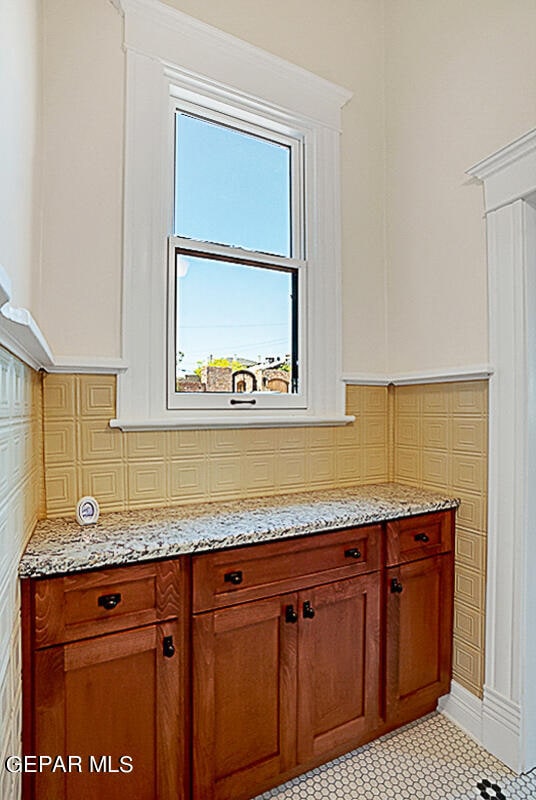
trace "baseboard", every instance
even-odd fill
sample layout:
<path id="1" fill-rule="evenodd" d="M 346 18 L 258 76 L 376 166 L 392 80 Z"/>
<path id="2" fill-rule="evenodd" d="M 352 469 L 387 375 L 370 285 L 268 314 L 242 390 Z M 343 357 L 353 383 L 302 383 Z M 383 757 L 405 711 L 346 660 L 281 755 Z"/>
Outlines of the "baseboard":
<path id="1" fill-rule="evenodd" d="M 485 748 L 518 774 L 534 766 L 525 764 L 522 749 L 523 736 L 522 735 L 521 710 L 519 705 L 495 690 L 485 686 L 484 690 L 483 711 L 483 727 L 482 742 Z"/>
<path id="2" fill-rule="evenodd" d="M 483 740 L 482 736 L 483 732 L 482 724 L 483 716 L 483 701 L 456 682 L 454 680 L 451 685 L 451 690 L 450 694 L 443 696 L 438 703 L 438 711 L 443 714 L 461 728 L 479 743 L 483 745 Z"/>

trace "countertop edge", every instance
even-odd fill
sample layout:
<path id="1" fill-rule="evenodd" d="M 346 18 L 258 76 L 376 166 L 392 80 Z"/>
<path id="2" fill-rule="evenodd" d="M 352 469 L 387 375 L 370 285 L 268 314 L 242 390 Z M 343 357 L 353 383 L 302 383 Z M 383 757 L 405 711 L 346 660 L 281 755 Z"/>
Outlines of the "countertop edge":
<path id="1" fill-rule="evenodd" d="M 24 579 L 51 578 L 96 569 L 113 568 L 151 561 L 305 536 L 357 526 L 373 524 L 406 517 L 454 509 L 460 505 L 460 499 L 402 485 L 388 484 L 370 485 L 370 494 L 376 497 L 367 503 L 365 498 L 339 499 L 336 489 L 332 491 L 333 499 L 329 501 L 330 491 L 319 492 L 317 501 L 314 492 L 301 495 L 310 498 L 308 513 L 313 515 L 317 507 L 324 514 L 316 521 L 307 520 L 281 525 L 277 525 L 277 515 L 285 517 L 286 506 L 282 506 L 274 511 L 250 508 L 238 512 L 247 523 L 249 513 L 251 520 L 250 528 L 224 535 L 218 529 L 226 520 L 220 519 L 219 504 L 214 504 L 214 533 L 202 535 L 173 530 L 173 508 L 168 509 L 171 521 L 154 526 L 159 538 L 145 541 L 141 538 L 142 522 L 136 536 L 129 538 L 128 525 L 121 540 L 119 532 L 108 541 L 91 543 L 91 532 L 86 529 L 82 533 L 89 539 L 87 552 L 79 549 L 75 557 L 66 552 L 47 552 L 46 542 L 30 540 L 19 565 L 19 578 Z M 188 520 L 184 507 L 174 510 L 180 523 L 188 529 Z M 330 504 L 340 506 L 346 502 L 349 506 L 348 513 L 328 513 Z M 70 522 L 58 521 L 58 529 L 62 525 L 71 533 L 75 530 Z M 382 491 L 396 494 L 398 488 L 400 496 L 396 499 L 381 496 Z M 363 497 L 367 494 L 367 486 L 355 487 Z M 46 520 L 46 527 L 54 530 L 54 520 Z M 234 507 L 232 502 L 222 506 L 227 509 Z M 413 493 L 415 497 L 413 503 L 408 497 Z M 197 520 L 190 526 L 195 530 Z M 381 508 L 374 507 L 374 503 L 381 504 Z M 161 541 L 167 534 L 169 541 Z M 255 501 L 250 499 L 248 503 L 253 506 Z M 290 505 L 294 496 L 288 496 Z M 264 524 L 258 519 L 266 517 Z"/>

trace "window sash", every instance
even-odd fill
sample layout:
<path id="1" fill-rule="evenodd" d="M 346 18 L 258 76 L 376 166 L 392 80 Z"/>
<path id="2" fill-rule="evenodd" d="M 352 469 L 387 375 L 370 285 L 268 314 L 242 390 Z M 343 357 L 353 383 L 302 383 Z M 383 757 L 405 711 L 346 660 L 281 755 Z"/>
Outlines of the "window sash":
<path id="1" fill-rule="evenodd" d="M 291 257 L 304 260 L 307 256 L 306 249 L 305 224 L 305 171 L 304 167 L 305 149 L 304 136 L 302 132 L 263 117 L 247 113 L 240 108 L 228 107 L 226 112 L 214 108 L 209 104 L 202 106 L 173 96 L 173 87 L 171 87 L 171 128 L 169 136 L 173 148 L 172 163 L 176 166 L 175 141 L 175 115 L 182 112 L 206 121 L 215 123 L 290 148 L 290 214 L 291 236 Z M 175 185 L 175 170 L 172 174 L 173 186 L 171 197 L 174 197 Z M 170 232 L 174 231 L 174 218 L 170 223 Z"/>
<path id="2" fill-rule="evenodd" d="M 252 412 L 274 409 L 307 409 L 308 362 L 305 337 L 307 264 L 303 260 L 270 255 L 228 246 L 198 241 L 170 235 L 168 245 L 168 300 L 167 323 L 168 342 L 167 407 L 171 409 L 227 410 L 234 413 L 246 409 Z M 272 394 L 265 392 L 248 393 L 247 397 L 256 399 L 254 405 L 230 402 L 245 399 L 243 394 L 238 392 L 220 393 L 215 392 L 187 393 L 176 392 L 176 319 L 177 297 L 176 263 L 179 254 L 185 254 L 193 256 L 264 268 L 274 268 L 293 272 L 296 276 L 298 298 L 293 310 L 293 337 L 297 338 L 299 369 L 299 391 L 294 394 Z"/>
<path id="3" fill-rule="evenodd" d="M 175 96 L 171 86 L 171 125 L 169 139 L 172 144 L 172 159 L 176 166 L 175 139 L 176 114 L 181 112 L 280 144 L 290 149 L 290 197 L 291 257 L 275 255 L 171 235 L 168 241 L 167 377 L 167 410 L 226 410 L 231 412 L 241 410 L 253 411 L 307 409 L 309 392 L 307 325 L 307 298 L 305 248 L 305 227 L 304 144 L 303 133 L 282 124 L 234 107 L 217 107 L 203 106 Z M 179 252 L 219 260 L 225 260 L 260 267 L 295 270 L 298 298 L 293 315 L 293 338 L 297 341 L 299 377 L 299 391 L 294 394 L 275 395 L 265 392 L 255 392 L 255 405 L 230 403 L 232 399 L 245 400 L 242 393 L 182 393 L 176 391 L 176 312 L 177 302 L 176 259 Z M 172 202 L 170 228 L 173 231 L 175 212 Z M 171 198 L 175 196 L 175 175 L 173 170 Z"/>

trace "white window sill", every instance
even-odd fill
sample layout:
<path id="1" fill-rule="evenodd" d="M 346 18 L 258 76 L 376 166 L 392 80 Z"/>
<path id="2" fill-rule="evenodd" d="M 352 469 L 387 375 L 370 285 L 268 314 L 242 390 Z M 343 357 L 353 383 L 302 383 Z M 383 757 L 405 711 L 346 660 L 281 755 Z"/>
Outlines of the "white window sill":
<path id="1" fill-rule="evenodd" d="M 342 426 L 354 421 L 356 417 L 349 415 L 334 415 L 317 416 L 302 414 L 278 416 L 265 414 L 260 415 L 250 410 L 208 414 L 204 413 L 183 415 L 179 412 L 176 418 L 144 419 L 133 420 L 118 418 L 110 420 L 110 427 L 127 431 L 196 429 L 239 428 L 266 428 L 332 426 Z"/>

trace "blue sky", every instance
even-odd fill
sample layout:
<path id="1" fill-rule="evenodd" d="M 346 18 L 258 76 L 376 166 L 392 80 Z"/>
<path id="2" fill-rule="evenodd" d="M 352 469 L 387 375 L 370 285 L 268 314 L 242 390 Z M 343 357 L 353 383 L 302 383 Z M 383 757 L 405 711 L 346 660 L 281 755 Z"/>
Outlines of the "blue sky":
<path id="1" fill-rule="evenodd" d="M 182 236 L 287 256 L 290 254 L 290 151 L 287 147 L 180 113 L 177 117 L 176 156 L 175 234 Z M 254 360 L 268 356 L 284 356 L 290 352 L 290 275 L 284 272 L 229 264 L 225 262 L 181 256 L 178 272 L 178 349 L 186 353 L 180 366 L 187 371 L 193 370 L 199 361 L 209 357 L 237 356 Z"/>

